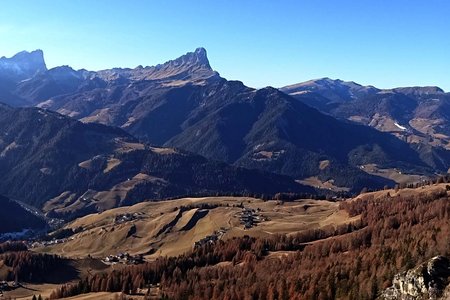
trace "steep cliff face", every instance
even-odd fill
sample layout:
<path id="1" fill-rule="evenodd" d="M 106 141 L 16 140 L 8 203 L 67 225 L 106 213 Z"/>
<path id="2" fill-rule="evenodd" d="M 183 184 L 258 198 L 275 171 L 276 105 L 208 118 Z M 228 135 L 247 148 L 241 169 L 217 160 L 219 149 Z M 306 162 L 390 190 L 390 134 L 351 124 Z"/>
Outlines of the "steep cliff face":
<path id="1" fill-rule="evenodd" d="M 36 50 L 31 52 L 23 51 L 17 54 L 10 58 L 2 57 L 0 59 L 0 78 L 8 78 L 15 81 L 25 80 L 35 75 L 40 72 L 48 71 L 44 60 L 43 52 L 42 50 Z"/>
<path id="2" fill-rule="evenodd" d="M 450 261 L 447 257 L 437 256 L 426 262 L 411 270 L 396 275 L 393 281 L 393 285 L 387 289 L 380 295 L 379 300 L 395 300 L 400 299 L 404 300 L 433 299 L 450 299 L 449 287 L 450 273 Z"/>

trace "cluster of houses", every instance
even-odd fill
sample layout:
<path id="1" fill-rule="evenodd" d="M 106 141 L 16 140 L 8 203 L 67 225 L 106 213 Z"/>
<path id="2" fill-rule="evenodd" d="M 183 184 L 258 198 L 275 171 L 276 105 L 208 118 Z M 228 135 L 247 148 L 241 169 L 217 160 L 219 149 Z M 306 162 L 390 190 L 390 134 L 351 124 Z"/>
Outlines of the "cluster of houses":
<path id="1" fill-rule="evenodd" d="M 244 230 L 249 229 L 255 226 L 259 223 L 267 220 L 263 217 L 260 213 L 261 211 L 258 207 L 255 211 L 255 209 L 247 208 L 243 207 L 241 212 L 239 216 L 240 223 L 244 226 Z"/>
<path id="2" fill-rule="evenodd" d="M 52 218 L 48 218 L 47 221 L 48 225 L 54 230 L 55 230 L 64 226 L 65 222 L 63 219 Z"/>
<path id="3" fill-rule="evenodd" d="M 48 241 L 35 241 L 30 244 L 26 243 L 29 248 L 39 248 L 44 247 L 51 246 L 64 243 L 70 240 L 74 240 L 76 238 L 72 237 L 68 237 L 70 238 L 55 239 Z"/>
<path id="4" fill-rule="evenodd" d="M 217 241 L 222 238 L 226 231 L 226 229 L 222 227 L 220 230 L 216 231 L 211 235 L 207 235 L 206 237 L 201 239 L 201 240 L 194 242 L 194 249 L 202 246 L 208 244 L 213 244 Z"/>
<path id="5" fill-rule="evenodd" d="M 116 255 L 110 255 L 106 257 L 103 261 L 104 263 L 109 264 L 114 264 L 118 263 L 125 264 L 133 264 L 135 265 L 145 263 L 144 258 L 142 254 L 137 255 L 133 256 L 128 253 L 120 253 Z"/>
<path id="6" fill-rule="evenodd" d="M 131 213 L 127 213 L 125 214 L 120 214 L 115 216 L 114 223 L 117 224 L 115 225 L 120 224 L 135 220 L 139 218 L 140 213 L 136 213 L 130 214 Z"/>

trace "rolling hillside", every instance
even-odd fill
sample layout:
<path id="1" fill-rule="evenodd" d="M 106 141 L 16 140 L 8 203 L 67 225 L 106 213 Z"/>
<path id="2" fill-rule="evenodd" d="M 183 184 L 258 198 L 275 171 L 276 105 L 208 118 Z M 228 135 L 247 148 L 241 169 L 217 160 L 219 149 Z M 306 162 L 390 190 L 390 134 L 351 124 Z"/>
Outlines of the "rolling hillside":
<path id="1" fill-rule="evenodd" d="M 195 242 L 201 242 L 205 237 L 214 235 L 219 239 L 225 240 L 246 235 L 257 237 L 266 238 L 279 234 L 292 234 L 330 226 L 336 226 L 356 220 L 343 211 L 339 210 L 339 205 L 334 202 L 310 200 L 301 200 L 293 202 L 265 201 L 253 198 L 231 197 L 215 197 L 211 198 L 190 198 L 160 202 L 152 202 L 140 203 L 133 206 L 108 210 L 100 214 L 94 214 L 75 220 L 63 229 L 76 232 L 61 244 L 34 249 L 34 251 L 49 253 L 78 258 L 85 257 L 88 253 L 94 257 L 103 258 L 109 255 L 128 252 L 132 255 L 143 254 L 150 260 L 163 256 L 177 256 L 189 251 L 193 248 Z M 246 229 L 242 219 L 246 208 L 254 211 L 254 224 Z"/>
<path id="2" fill-rule="evenodd" d="M 151 147 L 141 143 L 136 139 L 120 129 L 97 124 L 85 124 L 60 114 L 36 108 L 13 108 L 0 104 L 0 167 L 3 171 L 0 175 L 0 192 L 13 198 L 44 209 L 52 215 L 62 217 L 70 217 L 153 199 L 161 199 L 186 195 L 207 195 L 240 193 L 245 194 L 272 195 L 281 191 L 299 193 L 314 193 L 313 189 L 300 185 L 288 177 L 244 169 L 213 161 L 179 150 Z"/>

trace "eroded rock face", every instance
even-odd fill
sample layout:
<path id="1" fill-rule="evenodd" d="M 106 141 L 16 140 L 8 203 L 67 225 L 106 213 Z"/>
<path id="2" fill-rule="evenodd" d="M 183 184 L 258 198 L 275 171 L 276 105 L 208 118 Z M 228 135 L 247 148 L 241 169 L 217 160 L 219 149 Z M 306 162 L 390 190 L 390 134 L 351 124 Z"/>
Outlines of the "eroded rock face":
<path id="1" fill-rule="evenodd" d="M 449 299 L 447 291 L 448 289 L 450 273 L 450 261 L 447 257 L 437 256 L 409 271 L 398 274 L 394 277 L 393 285 L 384 291 L 379 298 L 380 299 L 390 300 L 399 299 L 405 300 L 428 299 Z"/>
<path id="2" fill-rule="evenodd" d="M 36 50 L 31 52 L 23 51 L 17 54 L 10 58 L 2 57 L 0 59 L 0 77 L 4 77 L 9 78 L 15 80 L 22 80 L 30 78 L 38 73 L 47 71 L 44 59 L 42 50 Z"/>

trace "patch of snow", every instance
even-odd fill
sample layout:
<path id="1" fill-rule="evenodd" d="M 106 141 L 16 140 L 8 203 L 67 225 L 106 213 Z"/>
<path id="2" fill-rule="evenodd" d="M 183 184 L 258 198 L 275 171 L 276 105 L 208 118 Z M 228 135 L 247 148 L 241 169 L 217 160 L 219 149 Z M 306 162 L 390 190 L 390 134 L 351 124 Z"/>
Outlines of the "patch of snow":
<path id="1" fill-rule="evenodd" d="M 407 131 L 407 128 L 398 124 L 399 123 L 395 122 L 394 125 L 400 129 L 405 131 L 406 129 Z"/>
<path id="2" fill-rule="evenodd" d="M 308 94 L 312 92 L 311 91 L 305 90 L 303 91 L 298 91 L 290 93 L 289 95 L 293 96 L 298 95 Z"/>
<path id="3" fill-rule="evenodd" d="M 349 94 L 352 99 L 356 99 L 357 98 L 354 94 L 352 90 L 349 90 Z"/>
<path id="4" fill-rule="evenodd" d="M 7 146 L 0 154 L 0 157 L 5 157 L 8 153 L 9 152 L 19 147 L 19 145 L 14 142 L 13 142 Z M 7 136 L 7 133 L 6 134 Z"/>
<path id="5" fill-rule="evenodd" d="M 4 61 L 0 61 L 0 68 L 13 72 L 18 73 L 16 74 L 23 73 L 23 71 L 18 64 L 12 63 L 13 62 Z"/>
<path id="6" fill-rule="evenodd" d="M 54 103 L 54 101 L 50 99 L 39 103 L 36 107 L 46 109 L 51 107 Z"/>
<path id="7" fill-rule="evenodd" d="M 44 174 L 45 175 L 50 175 L 52 173 L 52 169 L 50 168 L 44 167 L 40 169 L 40 172 Z"/>
<path id="8" fill-rule="evenodd" d="M 19 82 L 19 84 L 22 83 L 24 83 L 29 81 L 33 78 L 30 78 L 23 80 Z"/>

